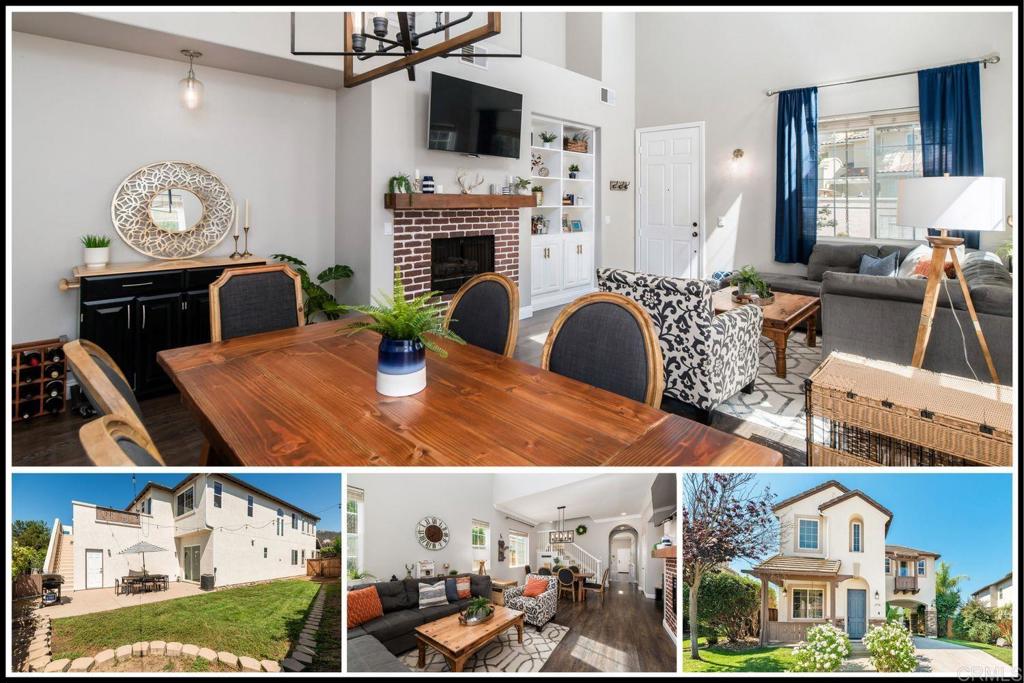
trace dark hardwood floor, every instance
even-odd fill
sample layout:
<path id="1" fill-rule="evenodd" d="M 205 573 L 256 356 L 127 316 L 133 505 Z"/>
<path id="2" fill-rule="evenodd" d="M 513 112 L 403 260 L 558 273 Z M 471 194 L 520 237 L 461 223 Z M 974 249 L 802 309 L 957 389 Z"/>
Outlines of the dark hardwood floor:
<path id="1" fill-rule="evenodd" d="M 674 672 L 676 668 L 675 646 L 662 624 L 662 611 L 653 600 L 646 599 L 637 589 L 635 583 L 618 582 L 612 581 L 603 606 L 599 595 L 590 594 L 585 602 L 574 603 L 564 598 L 560 600 L 553 622 L 569 627 L 569 632 L 555 650 L 543 668 L 543 672 Z"/>

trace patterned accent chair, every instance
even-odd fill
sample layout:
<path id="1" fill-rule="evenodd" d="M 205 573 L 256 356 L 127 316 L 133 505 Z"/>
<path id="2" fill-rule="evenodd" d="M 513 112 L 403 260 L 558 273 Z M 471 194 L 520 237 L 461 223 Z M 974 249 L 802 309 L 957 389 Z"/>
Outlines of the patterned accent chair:
<path id="1" fill-rule="evenodd" d="M 742 390 L 749 392 L 756 378 L 759 364 L 759 344 L 764 314 L 756 305 L 743 306 L 715 316 L 712 300 L 713 286 L 703 280 L 662 277 L 616 269 L 601 268 L 596 270 L 599 290 L 622 294 L 638 302 L 650 315 L 657 329 L 664 362 L 665 395 L 688 404 L 699 411 L 699 418 L 707 422 L 715 408 Z"/>
<path id="2" fill-rule="evenodd" d="M 548 588 L 538 597 L 526 597 L 522 595 L 525 585 L 509 588 L 504 591 L 504 601 L 506 607 L 525 612 L 525 621 L 537 627 L 538 631 L 555 615 L 558 601 L 558 583 L 556 577 L 531 574 L 526 576 L 526 583 L 533 579 L 547 580 Z"/>

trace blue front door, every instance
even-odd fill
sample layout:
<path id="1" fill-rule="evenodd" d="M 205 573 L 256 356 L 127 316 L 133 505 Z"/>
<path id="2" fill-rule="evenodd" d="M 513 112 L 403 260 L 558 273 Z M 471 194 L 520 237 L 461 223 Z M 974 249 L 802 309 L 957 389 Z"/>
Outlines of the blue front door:
<path id="1" fill-rule="evenodd" d="M 862 638 L 866 630 L 866 590 L 860 589 L 849 589 L 847 592 L 847 612 L 848 634 L 851 639 L 858 639 Z"/>

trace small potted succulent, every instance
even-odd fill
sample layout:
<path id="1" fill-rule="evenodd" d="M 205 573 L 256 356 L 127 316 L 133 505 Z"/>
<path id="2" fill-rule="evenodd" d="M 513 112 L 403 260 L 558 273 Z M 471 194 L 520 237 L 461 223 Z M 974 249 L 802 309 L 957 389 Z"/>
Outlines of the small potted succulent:
<path id="1" fill-rule="evenodd" d="M 492 604 L 488 598 L 484 597 L 476 597 L 471 599 L 466 608 L 460 614 L 459 620 L 460 624 L 468 626 L 482 623 L 490 620 L 494 614 L 494 609 Z"/>
<path id="2" fill-rule="evenodd" d="M 574 163 L 568 167 L 568 177 L 571 179 L 576 179 L 577 175 L 580 171 L 579 165 Z"/>
<path id="3" fill-rule="evenodd" d="M 530 193 L 530 183 L 529 179 L 518 176 L 514 176 L 512 184 L 513 188 L 519 195 L 525 195 Z"/>
<path id="4" fill-rule="evenodd" d="M 111 240 L 108 236 L 96 235 L 85 235 L 81 239 L 84 249 L 84 263 L 87 268 L 94 269 L 102 268 L 108 264 L 109 260 L 109 248 Z"/>
<path id="5" fill-rule="evenodd" d="M 539 185 L 534 185 L 531 190 L 533 194 L 537 206 L 542 206 L 544 198 L 544 188 Z"/>
<path id="6" fill-rule="evenodd" d="M 556 141 L 558 137 L 555 133 L 548 131 L 544 131 L 539 134 L 542 141 L 543 147 L 547 149 L 553 149 L 552 144 Z"/>
<path id="7" fill-rule="evenodd" d="M 373 304 L 366 306 L 339 305 L 329 311 L 345 312 L 354 311 L 370 316 L 371 320 L 355 321 L 342 330 L 350 334 L 368 330 L 380 334 L 376 388 L 383 395 L 397 397 L 416 394 L 426 387 L 426 350 L 433 351 L 443 358 L 447 356 L 447 351 L 436 343 L 433 337 L 450 340 L 460 344 L 466 344 L 461 338 L 444 326 L 445 304 L 436 299 L 441 292 L 430 291 L 406 300 L 401 268 L 396 265 L 392 295 L 375 297 Z"/>

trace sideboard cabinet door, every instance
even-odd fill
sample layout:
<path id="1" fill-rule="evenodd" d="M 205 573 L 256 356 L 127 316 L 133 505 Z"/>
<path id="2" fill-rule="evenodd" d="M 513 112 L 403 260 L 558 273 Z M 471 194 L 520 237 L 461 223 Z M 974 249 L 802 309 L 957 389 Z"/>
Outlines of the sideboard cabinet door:
<path id="1" fill-rule="evenodd" d="M 136 395 L 140 398 L 167 392 L 172 386 L 172 382 L 157 362 L 156 354 L 160 351 L 181 346 L 182 322 L 183 313 L 181 294 L 175 293 L 136 298 L 134 315 L 138 326 L 136 336 L 136 361 L 134 384 Z"/>
<path id="2" fill-rule="evenodd" d="M 80 317 L 80 337 L 89 340 L 104 349 L 118 365 L 131 382 L 131 372 L 134 368 L 134 349 L 132 325 L 136 322 L 133 318 L 133 298 L 116 299 L 82 303 Z"/>

